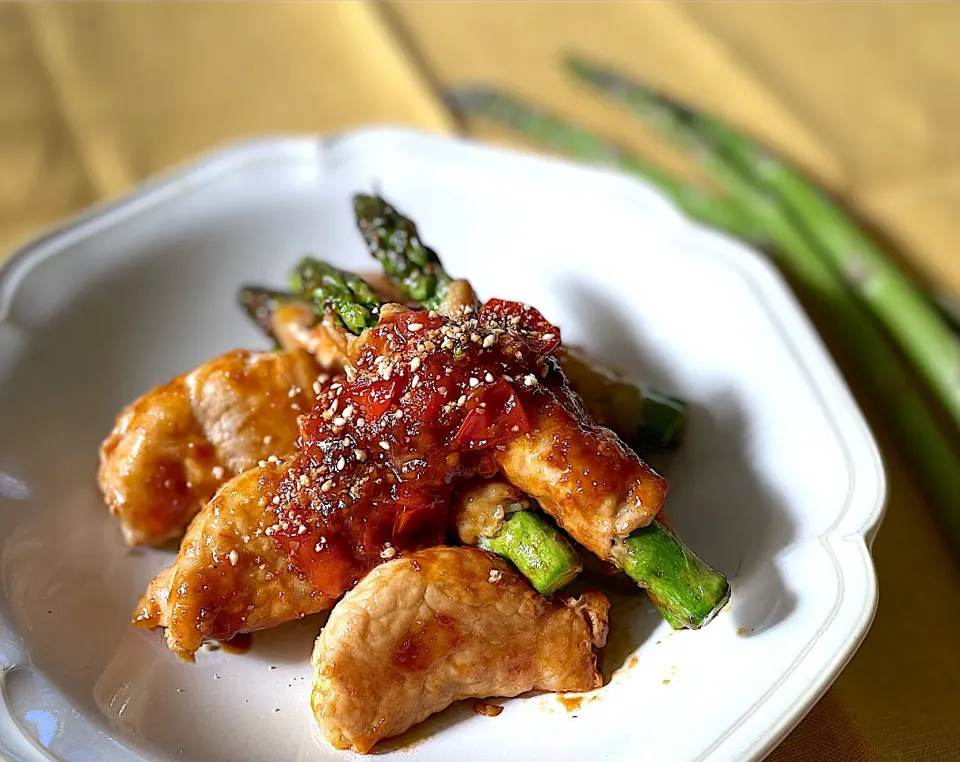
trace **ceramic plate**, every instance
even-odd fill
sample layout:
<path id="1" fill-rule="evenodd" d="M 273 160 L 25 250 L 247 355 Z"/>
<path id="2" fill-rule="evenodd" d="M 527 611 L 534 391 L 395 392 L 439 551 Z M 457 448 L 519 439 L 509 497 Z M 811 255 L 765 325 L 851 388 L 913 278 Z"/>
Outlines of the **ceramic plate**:
<path id="1" fill-rule="evenodd" d="M 669 466 L 671 514 L 688 544 L 732 579 L 733 601 L 706 630 L 673 634 L 642 595 L 615 602 L 613 633 L 602 662 L 611 683 L 580 703 L 542 694 L 509 700 L 499 718 L 472 715 L 469 707 L 456 706 L 379 751 L 387 757 L 433 760 L 724 760 L 760 758 L 799 721 L 851 657 L 870 625 L 878 592 L 868 544 L 883 511 L 884 477 L 875 443 L 835 367 L 782 279 L 762 258 L 725 237 L 694 226 L 651 188 L 613 173 L 406 131 L 372 130 L 331 138 L 279 138 L 240 145 L 177 171 L 24 247 L 0 275 L 0 664 L 2 668 L 1 747 L 12 757 L 72 760 L 320 760 L 352 757 L 318 740 L 309 709 L 309 651 L 323 620 L 314 618 L 257 635 L 249 655 L 201 652 L 195 666 L 178 663 L 156 633 L 131 628 L 128 617 L 151 576 L 172 560 L 172 551 L 126 549 L 94 483 L 98 445 L 123 405 L 161 382 L 233 347 L 267 346 L 233 301 L 238 283 L 281 283 L 297 258 L 310 251 L 350 269 L 371 269 L 352 221 L 350 198 L 355 191 L 378 189 L 419 221 L 424 238 L 441 253 L 450 271 L 470 278 L 480 293 L 531 302 L 562 328 L 566 341 L 590 345 L 596 356 L 691 401 L 688 440 Z"/>

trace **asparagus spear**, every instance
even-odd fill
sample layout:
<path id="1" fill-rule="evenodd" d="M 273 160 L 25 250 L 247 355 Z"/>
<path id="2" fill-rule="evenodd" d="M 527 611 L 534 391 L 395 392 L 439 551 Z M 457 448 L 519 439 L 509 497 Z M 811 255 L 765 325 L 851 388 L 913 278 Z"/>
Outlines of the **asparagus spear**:
<path id="1" fill-rule="evenodd" d="M 582 569 L 582 563 L 571 543 L 562 533 L 535 511 L 529 510 L 520 510 L 508 514 L 505 518 L 500 532 L 492 538 L 478 537 L 477 546 L 507 559 L 522 573 L 540 594 L 548 595 L 572 581 Z"/>
<path id="2" fill-rule="evenodd" d="M 682 625 L 696 630 L 708 623 L 729 600 L 730 588 L 726 578 L 703 562 L 658 520 L 637 530 L 614 547 L 614 562 L 640 586 L 646 588 L 651 599 L 672 626 Z"/>
<path id="3" fill-rule="evenodd" d="M 412 221 L 399 213 L 388 203 L 379 196 L 359 194 L 354 197 L 354 207 L 358 226 L 371 254 L 380 262 L 387 274 L 406 296 L 421 304 L 427 309 L 438 309 L 452 281 L 442 268 L 435 253 L 421 242 L 416 227 Z"/>
<path id="4" fill-rule="evenodd" d="M 960 341 L 937 310 L 916 287 L 879 249 L 852 220 L 796 171 L 736 131 L 707 115 L 688 108 L 616 73 L 578 58 L 572 58 L 567 62 L 576 76 L 625 104 L 663 133 L 702 156 L 719 155 L 706 160 L 713 163 L 728 163 L 759 186 L 767 190 L 797 222 L 808 238 L 816 243 L 818 252 L 836 271 L 849 289 L 863 300 L 910 359 L 956 423 L 960 427 Z"/>
<path id="5" fill-rule="evenodd" d="M 300 300 L 299 296 L 291 293 L 274 290 L 259 286 L 246 286 L 241 288 L 238 297 L 239 303 L 250 319 L 268 336 L 272 339 L 276 339 L 271 317 L 275 310 L 282 304 Z"/>
<path id="6" fill-rule="evenodd" d="M 448 92 L 446 99 L 453 109 L 464 115 L 476 114 L 513 128 L 522 134 L 580 160 L 605 166 L 639 177 L 660 189 L 691 217 L 705 224 L 760 245 L 767 241 L 766 233 L 747 210 L 696 185 L 678 180 L 666 172 L 582 129 L 566 122 L 509 94 L 486 88 L 467 88 Z"/>
<path id="7" fill-rule="evenodd" d="M 376 324 L 381 302 L 374 290 L 368 283 L 358 276 L 335 268 L 328 264 L 312 258 L 304 258 L 298 265 L 292 278 L 293 290 L 311 297 L 319 314 L 328 309 L 335 313 L 351 333 L 359 335 L 363 329 Z"/>

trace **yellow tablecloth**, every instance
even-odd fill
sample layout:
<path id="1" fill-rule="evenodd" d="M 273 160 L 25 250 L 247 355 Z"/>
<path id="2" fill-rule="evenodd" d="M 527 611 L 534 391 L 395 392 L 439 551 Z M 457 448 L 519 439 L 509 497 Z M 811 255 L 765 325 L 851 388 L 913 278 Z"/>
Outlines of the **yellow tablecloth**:
<path id="1" fill-rule="evenodd" d="M 373 122 L 405 124 L 440 132 L 454 131 L 455 123 L 433 92 L 437 84 L 497 83 L 639 150 L 658 152 L 657 143 L 623 113 L 574 87 L 557 66 L 560 53 L 573 49 L 593 55 L 746 126 L 816 173 L 892 240 L 927 284 L 960 291 L 960 56 L 960 6 L 941 4 L 424 2 L 387 6 L 345 2 L 246 4 L 0 4 L 0 251 L 88 204 L 120 193 L 153 172 L 228 140 L 260 133 L 337 130 Z M 883 446 L 890 477 L 890 507 L 875 547 L 882 592 L 876 623 L 861 650 L 828 694 L 772 756 L 779 760 L 960 760 L 960 570 L 941 537 L 933 512 L 901 455 L 910 443 L 893 441 L 883 421 L 882 406 L 896 403 L 858 395 Z M 856 392 L 858 375 L 838 359 Z"/>

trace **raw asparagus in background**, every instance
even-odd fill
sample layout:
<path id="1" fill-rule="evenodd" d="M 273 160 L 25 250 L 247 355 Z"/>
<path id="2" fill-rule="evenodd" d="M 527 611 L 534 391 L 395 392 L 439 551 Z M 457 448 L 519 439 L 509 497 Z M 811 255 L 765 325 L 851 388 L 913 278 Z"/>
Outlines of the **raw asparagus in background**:
<path id="1" fill-rule="evenodd" d="M 691 128 L 683 130 L 684 147 L 707 169 L 722 195 L 702 195 L 703 206 L 689 206 L 684 188 L 678 194 L 671 183 L 664 183 L 659 170 L 646 175 L 642 162 L 628 162 L 620 167 L 657 186 L 694 218 L 752 242 L 769 241 L 763 248 L 791 278 L 822 318 L 828 321 L 863 378 L 863 383 L 878 400 L 893 401 L 885 410 L 900 439 L 909 444 L 905 450 L 937 506 L 954 545 L 960 549 L 960 465 L 951 442 L 882 329 L 861 301 L 852 299 L 846 283 L 808 234 L 766 189 L 717 152 Z M 536 139 L 544 133 L 544 121 L 535 109 L 494 107 L 489 104 L 518 103 L 514 98 L 487 90 L 485 98 L 475 98 L 476 89 L 455 92 L 449 100 L 465 109 L 464 115 L 482 116 L 507 125 L 526 137 Z M 579 141 L 567 141 L 565 130 L 554 120 L 549 120 L 549 144 L 577 158 L 588 159 Z M 721 222 L 730 219 L 731 206 L 752 220 L 739 230 Z M 718 214 L 708 208 L 711 203 L 721 204 L 722 213 Z"/>
<path id="2" fill-rule="evenodd" d="M 601 165 L 640 177 L 659 188 L 691 217 L 734 236 L 760 244 L 766 241 L 765 231 L 757 225 L 750 213 L 697 185 L 679 180 L 660 169 L 588 132 L 507 93 L 487 88 L 470 87 L 449 92 L 445 98 L 453 110 L 466 115 L 480 115 L 518 131 L 528 138 L 582 161 Z"/>
<path id="3" fill-rule="evenodd" d="M 617 73 L 575 56 L 568 60 L 569 69 L 580 80 L 631 109 L 646 122 L 704 164 L 713 173 L 738 173 L 765 191 L 788 214 L 852 292 L 864 301 L 917 369 L 960 428 L 960 341 L 937 309 L 856 224 L 802 175 L 738 132 L 706 114 L 695 111 Z"/>

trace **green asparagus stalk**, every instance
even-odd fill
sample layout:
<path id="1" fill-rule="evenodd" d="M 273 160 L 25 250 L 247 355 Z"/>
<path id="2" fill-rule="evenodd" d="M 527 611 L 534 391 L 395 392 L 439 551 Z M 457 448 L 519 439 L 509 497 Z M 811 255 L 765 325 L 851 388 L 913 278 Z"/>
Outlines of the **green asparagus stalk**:
<path id="1" fill-rule="evenodd" d="M 614 547 L 614 561 L 628 576 L 645 589 L 672 627 L 678 624 L 697 630 L 708 623 L 729 600 L 730 588 L 726 578 L 703 562 L 660 522 L 654 521 L 648 526 L 635 531 Z"/>
<path id="2" fill-rule="evenodd" d="M 329 310 L 335 313 L 351 333 L 358 335 L 365 329 L 376 324 L 380 307 L 382 303 L 371 286 L 359 276 L 337 269 L 326 263 L 312 258 L 305 258 L 298 265 L 292 278 L 293 291 L 310 297 L 319 313 Z"/>
<path id="3" fill-rule="evenodd" d="M 862 231 L 860 227 L 799 173 L 741 134 L 706 114 L 695 111 L 618 74 L 578 58 L 572 58 L 567 62 L 576 76 L 626 105 L 668 136 L 672 136 L 686 147 L 694 146 L 700 155 L 720 154 L 713 162 L 728 162 L 759 186 L 767 190 L 797 222 L 808 238 L 818 244 L 818 251 L 837 272 L 850 290 L 859 296 L 887 330 L 935 393 L 956 424 L 960 427 L 960 341 L 936 308 L 911 281 Z"/>
<path id="4" fill-rule="evenodd" d="M 572 581 L 582 569 L 582 564 L 579 556 L 570 542 L 560 531 L 534 510 L 522 510 L 509 513 L 505 518 L 502 527 L 497 535 L 491 538 L 479 537 L 476 544 L 481 548 L 507 559 L 522 573 L 540 594 L 549 595 Z"/>
<path id="5" fill-rule="evenodd" d="M 276 339 L 271 319 L 272 314 L 280 305 L 301 300 L 299 295 L 292 293 L 274 290 L 259 286 L 246 286 L 241 288 L 238 297 L 239 302 L 242 308 L 251 320 L 271 339 Z"/>
<path id="6" fill-rule="evenodd" d="M 427 309 L 438 309 L 452 281 L 442 268 L 435 253 L 422 243 L 414 223 L 408 218 L 398 213 L 392 206 L 379 196 L 359 194 L 354 197 L 355 214 L 358 226 L 371 254 L 380 262 L 388 276 L 400 289 L 404 295 L 421 304 Z"/>
<path id="7" fill-rule="evenodd" d="M 694 184 L 683 181 L 579 127 L 570 124 L 509 94 L 490 89 L 469 88 L 448 92 L 446 99 L 453 109 L 464 115 L 480 115 L 511 128 L 532 139 L 579 160 L 612 168 L 638 177 L 655 186 L 667 195 L 689 216 L 707 225 L 762 246 L 768 240 L 765 232 L 748 211 Z"/>

